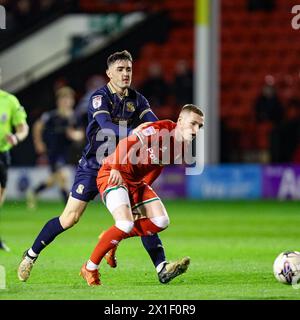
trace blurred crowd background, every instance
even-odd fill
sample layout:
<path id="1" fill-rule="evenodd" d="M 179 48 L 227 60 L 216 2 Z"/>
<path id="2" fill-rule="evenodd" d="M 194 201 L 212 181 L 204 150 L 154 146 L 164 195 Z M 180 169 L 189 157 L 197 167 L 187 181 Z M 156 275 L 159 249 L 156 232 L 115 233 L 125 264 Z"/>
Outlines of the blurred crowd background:
<path id="1" fill-rule="evenodd" d="M 193 102 L 196 88 L 194 84 L 195 50 L 195 0 L 155 0 L 140 1 L 134 0 L 18 0 L 14 1 L 0 0 L 0 5 L 4 6 L 7 12 L 6 29 L 0 31 L 0 57 L 3 52 L 65 15 L 85 13 L 91 15 L 99 14 L 106 15 L 116 14 L 121 17 L 133 12 L 143 12 L 149 21 L 137 30 L 133 30 L 89 55 L 81 55 L 94 36 L 77 35 L 71 38 L 69 50 L 71 61 L 36 82 L 29 80 L 27 86 L 14 92 L 26 109 L 30 125 L 45 111 L 55 108 L 55 91 L 64 86 L 70 86 L 76 91 L 75 111 L 79 122 L 85 127 L 88 98 L 93 91 L 107 82 L 105 72 L 107 55 L 117 50 L 128 49 L 133 55 L 133 86 L 148 98 L 152 108 L 159 118 L 176 119 L 179 110 L 183 104 Z M 291 25 L 291 8 L 297 1 L 275 0 L 220 0 L 219 42 L 219 97 L 220 163 L 300 163 L 300 96 L 299 92 L 300 80 L 300 31 L 294 30 Z M 30 136 L 24 144 L 13 150 L 13 162 L 15 166 L 34 165 L 40 161 L 36 156 Z M 80 155 L 82 145 L 75 145 L 70 158 L 71 163 L 76 163 Z M 99 30 L 97 36 L 109 35 L 110 27 Z"/>

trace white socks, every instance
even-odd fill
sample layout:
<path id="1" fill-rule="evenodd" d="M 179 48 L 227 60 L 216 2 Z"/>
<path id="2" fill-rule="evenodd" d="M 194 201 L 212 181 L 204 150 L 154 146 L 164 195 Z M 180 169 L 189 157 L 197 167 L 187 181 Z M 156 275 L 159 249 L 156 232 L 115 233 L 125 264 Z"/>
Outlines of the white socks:
<path id="1" fill-rule="evenodd" d="M 86 265 L 86 269 L 90 270 L 91 271 L 96 270 L 98 269 L 98 265 L 95 264 L 90 260 L 89 259 Z"/>
<path id="2" fill-rule="evenodd" d="M 30 248 L 27 253 L 28 253 L 29 256 L 33 258 L 35 258 L 39 255 L 35 253 L 32 249 L 33 248 Z"/>
<path id="3" fill-rule="evenodd" d="M 162 270 L 164 266 L 167 262 L 165 261 L 161 262 L 156 268 L 157 273 L 158 273 Z"/>

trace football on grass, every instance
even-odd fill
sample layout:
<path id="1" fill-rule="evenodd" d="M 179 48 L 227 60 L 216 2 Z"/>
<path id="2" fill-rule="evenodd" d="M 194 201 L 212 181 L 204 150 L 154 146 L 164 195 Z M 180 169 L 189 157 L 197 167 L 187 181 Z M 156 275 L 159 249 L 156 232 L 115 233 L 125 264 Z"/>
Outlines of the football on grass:
<path id="1" fill-rule="evenodd" d="M 300 282 L 300 252 L 294 251 L 286 251 L 288 252 L 283 252 L 278 255 L 274 262 L 273 266 L 273 270 L 275 278 L 281 283 L 288 284 L 299 284 Z"/>

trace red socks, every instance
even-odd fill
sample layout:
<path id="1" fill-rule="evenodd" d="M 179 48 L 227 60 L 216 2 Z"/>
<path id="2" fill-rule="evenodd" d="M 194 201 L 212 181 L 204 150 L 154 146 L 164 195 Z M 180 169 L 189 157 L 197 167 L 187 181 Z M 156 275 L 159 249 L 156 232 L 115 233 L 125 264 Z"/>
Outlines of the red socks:
<path id="1" fill-rule="evenodd" d="M 94 250 L 90 258 L 90 260 L 94 263 L 98 265 L 106 253 L 111 249 L 118 245 L 119 242 L 127 236 L 127 233 L 119 229 L 115 226 L 112 226 L 112 227 L 105 232 L 104 232 Z"/>
<path id="2" fill-rule="evenodd" d="M 154 234 L 159 232 L 163 230 L 150 221 L 152 220 L 146 218 L 135 220 L 133 228 L 129 234 L 119 229 L 115 226 L 113 226 L 103 233 L 90 258 L 93 263 L 99 265 L 102 259 L 107 252 L 116 246 L 117 246 L 120 241 L 124 239 L 129 237 L 140 236 L 146 236 Z"/>

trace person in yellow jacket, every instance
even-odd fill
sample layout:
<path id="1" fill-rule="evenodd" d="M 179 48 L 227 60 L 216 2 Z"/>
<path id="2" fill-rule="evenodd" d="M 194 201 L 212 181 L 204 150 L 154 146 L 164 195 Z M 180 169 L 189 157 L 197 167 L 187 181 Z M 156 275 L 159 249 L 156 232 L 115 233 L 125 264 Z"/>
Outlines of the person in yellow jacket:
<path id="1" fill-rule="evenodd" d="M 2 206 L 5 198 L 5 191 L 7 180 L 7 174 L 8 168 L 10 164 L 10 155 L 9 150 L 13 147 L 17 145 L 27 137 L 29 132 L 29 128 L 26 119 L 27 115 L 24 109 L 20 104 L 17 98 L 13 95 L 5 91 L 0 90 L 0 206 Z M 5 244 L 0 237 L 0 249 L 7 251 L 9 251 L 9 249 Z"/>

